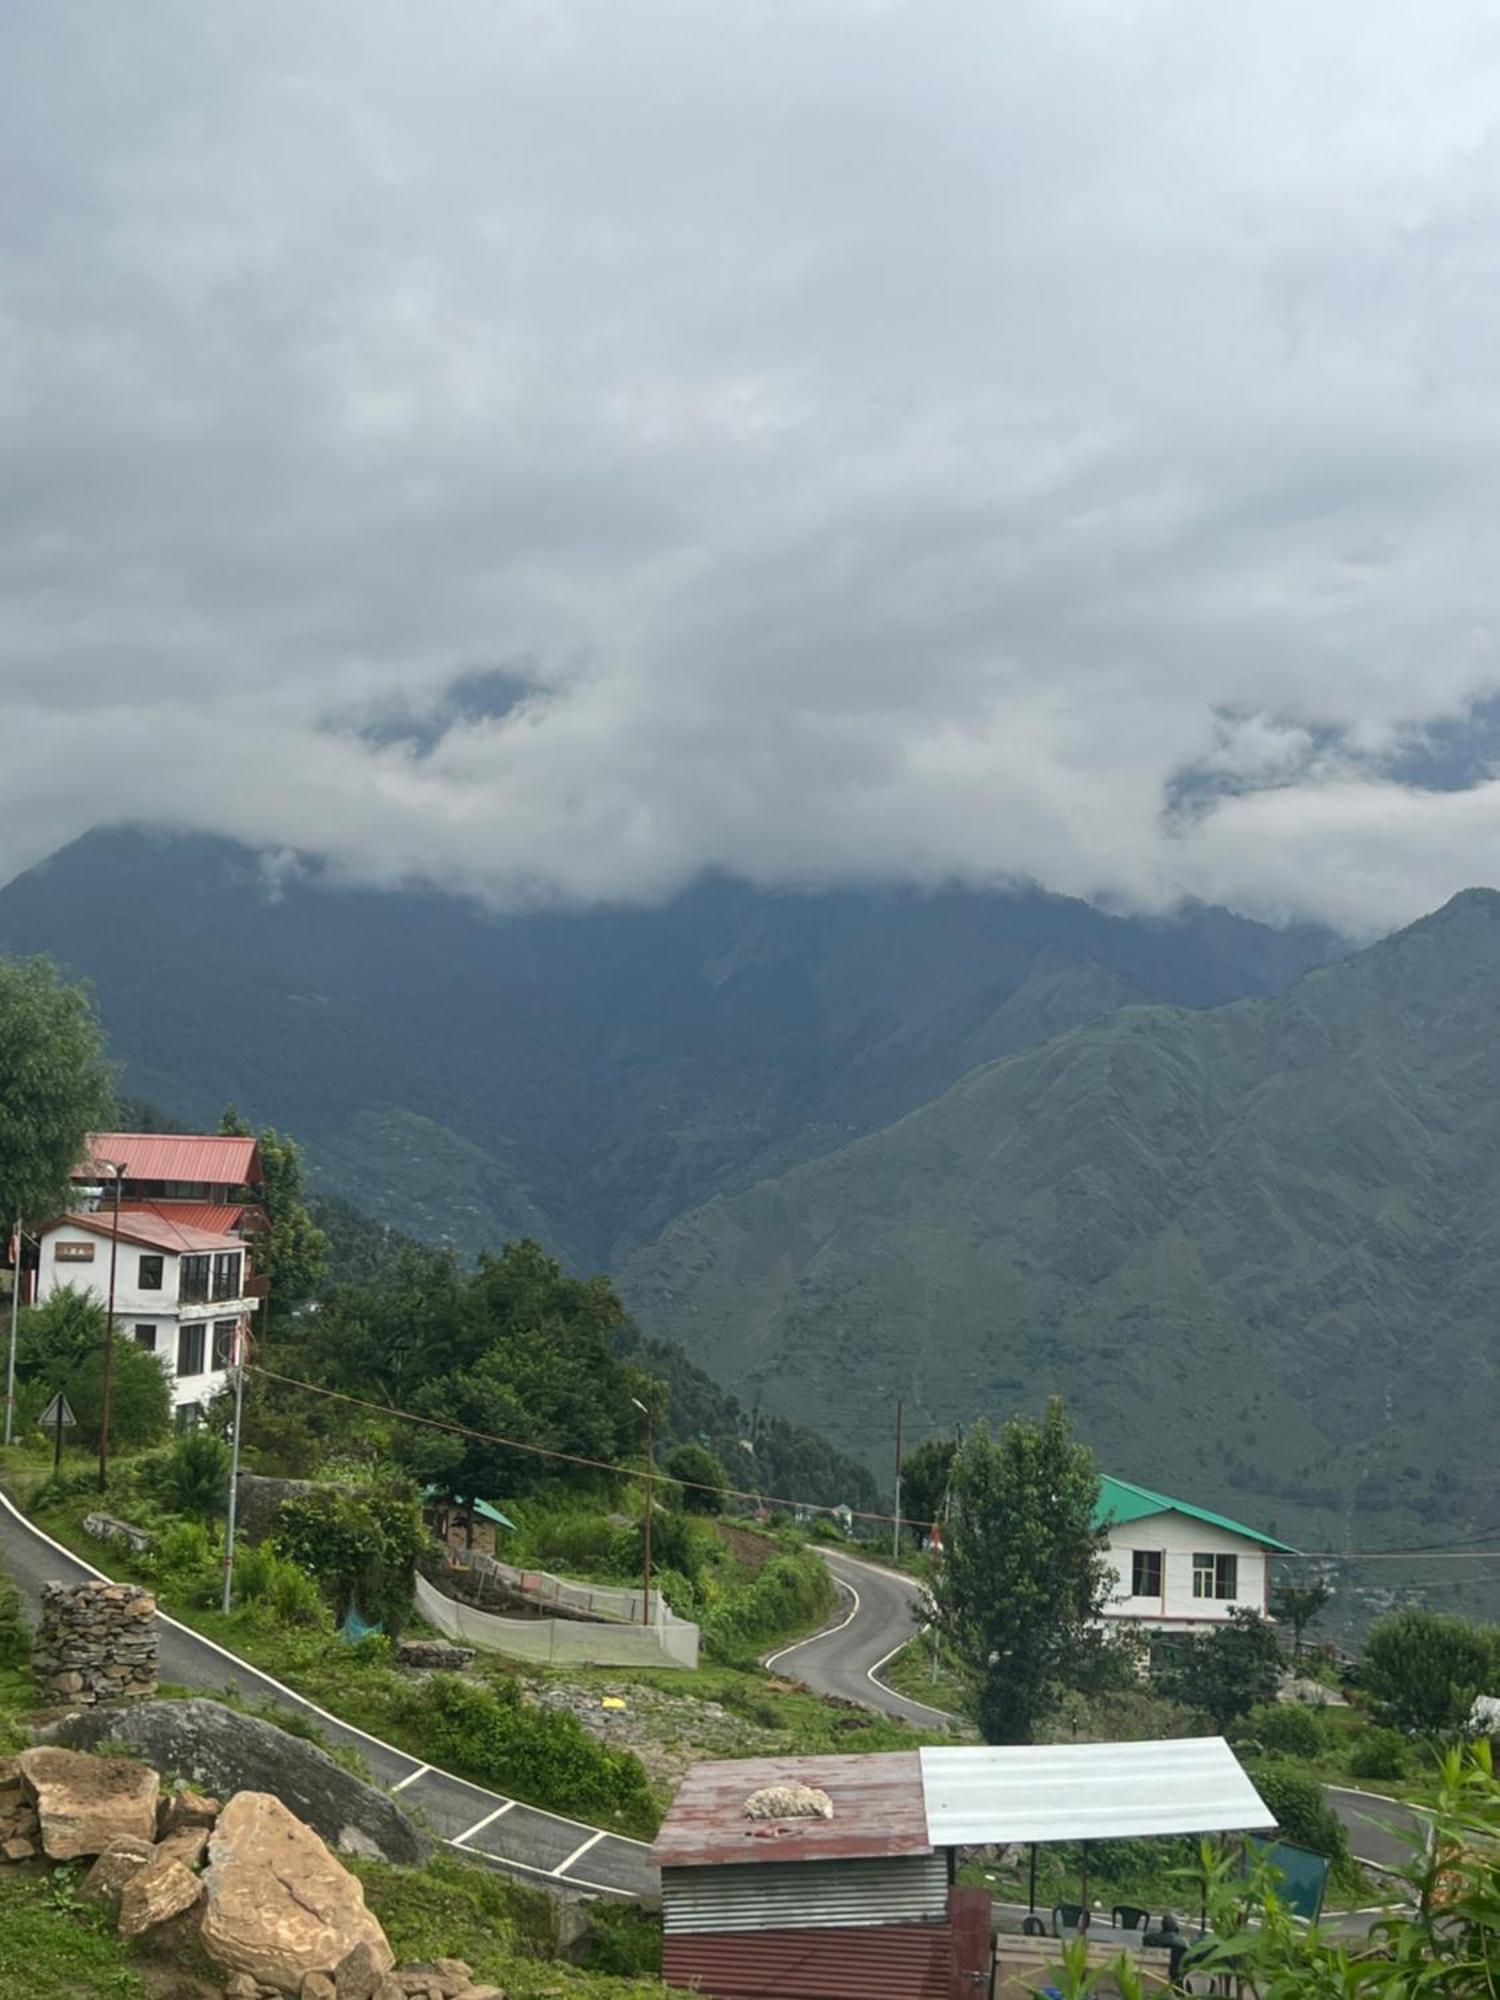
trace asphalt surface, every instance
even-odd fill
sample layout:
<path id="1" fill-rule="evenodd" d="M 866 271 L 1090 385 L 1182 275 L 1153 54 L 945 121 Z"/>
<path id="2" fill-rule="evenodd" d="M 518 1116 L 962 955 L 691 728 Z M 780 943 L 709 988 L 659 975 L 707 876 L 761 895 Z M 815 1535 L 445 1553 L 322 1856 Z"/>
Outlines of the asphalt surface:
<path id="1" fill-rule="evenodd" d="M 768 1657 L 765 1664 L 786 1677 L 799 1679 L 818 1692 L 851 1699 L 930 1730 L 951 1720 L 944 1712 L 924 1707 L 883 1685 L 877 1671 L 914 1634 L 921 1597 L 920 1586 L 902 1574 L 825 1550 L 824 1554 L 840 1587 L 842 1606 L 837 1622 L 818 1635 Z M 1399 1869 L 1410 1860 L 1412 1835 L 1425 1824 L 1424 1815 L 1409 1806 L 1358 1790 L 1324 1787 L 1325 1798 L 1346 1827 L 1354 1857 L 1381 1870 Z"/>
<path id="2" fill-rule="evenodd" d="M 391 1791 L 442 1841 L 466 1854 L 538 1883 L 636 1899 L 657 1895 L 660 1881 L 644 1843 L 534 1808 L 421 1763 L 417 1758 L 338 1719 L 254 1667 L 159 1612 L 156 1619 L 160 1679 L 213 1697 L 229 1689 L 246 1701 L 314 1719 L 325 1742 L 350 1746 L 359 1753 L 373 1780 Z M 36 1613 L 43 1582 L 81 1580 L 104 1575 L 36 1530 L 4 1495 L 0 1493 L 0 1565 Z"/>

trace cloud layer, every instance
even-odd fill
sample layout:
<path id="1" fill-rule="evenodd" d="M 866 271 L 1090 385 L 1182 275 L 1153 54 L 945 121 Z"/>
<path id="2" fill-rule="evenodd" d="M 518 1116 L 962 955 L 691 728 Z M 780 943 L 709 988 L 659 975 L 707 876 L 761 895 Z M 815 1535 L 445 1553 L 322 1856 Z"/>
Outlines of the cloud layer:
<path id="1" fill-rule="evenodd" d="M 1030 876 L 1061 890 L 1157 908 L 1188 894 L 1377 930 L 1500 873 L 1496 727 L 1500 456 L 1500 20 L 1477 0 L 1212 9 L 1171 0 L 430 0 L 432 4 L 18 0 L 0 95 L 9 152 L 0 245 L 0 877 L 99 821 L 132 817 L 320 852 L 357 880 L 428 879 L 497 901 L 657 896 L 713 864 L 766 880 Z"/>

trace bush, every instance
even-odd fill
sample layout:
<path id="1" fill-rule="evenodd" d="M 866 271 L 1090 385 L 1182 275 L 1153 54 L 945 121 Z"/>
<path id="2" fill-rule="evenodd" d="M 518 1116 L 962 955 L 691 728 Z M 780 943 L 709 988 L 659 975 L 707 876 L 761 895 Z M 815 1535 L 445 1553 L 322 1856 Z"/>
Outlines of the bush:
<path id="1" fill-rule="evenodd" d="M 774 1557 L 750 1581 L 709 1612 L 702 1622 L 702 1637 L 715 1658 L 732 1662 L 753 1658 L 758 1651 L 785 1633 L 816 1622 L 832 1605 L 835 1589 L 825 1564 L 810 1556 L 786 1553 Z"/>
<path id="2" fill-rule="evenodd" d="M 713 1452 L 700 1444 L 689 1442 L 678 1446 L 669 1459 L 666 1468 L 669 1478 L 683 1483 L 677 1488 L 677 1497 L 683 1510 L 690 1513 L 716 1515 L 724 1511 L 729 1480 L 723 1464 Z"/>
<path id="3" fill-rule="evenodd" d="M 1326 1856 L 1335 1862 L 1347 1861 L 1349 1853 L 1345 1828 L 1326 1802 L 1319 1784 L 1270 1765 L 1256 1769 L 1255 1787 L 1275 1817 L 1280 1835 L 1288 1841 Z"/>
<path id="4" fill-rule="evenodd" d="M 222 1559 L 206 1527 L 199 1521 L 181 1522 L 159 1537 L 144 1562 L 159 1592 L 184 1605 L 211 1605 L 217 1602 L 222 1588 Z"/>
<path id="5" fill-rule="evenodd" d="M 32 1635 L 25 1617 L 19 1592 L 4 1578 L 0 1576 L 0 1669 L 16 1669 L 26 1666 L 30 1658 Z"/>
<path id="6" fill-rule="evenodd" d="M 1377 1726 L 1367 1730 L 1354 1741 L 1345 1767 L 1352 1778 L 1367 1780 L 1394 1780 L 1403 1776 L 1407 1767 L 1407 1743 L 1399 1732 L 1393 1729 Z"/>
<path id="7" fill-rule="evenodd" d="M 149 1489 L 170 1511 L 208 1523 L 227 1511 L 227 1492 L 231 1460 L 229 1449 L 222 1441 L 204 1429 L 179 1436 L 170 1451 L 150 1466 Z"/>
<path id="8" fill-rule="evenodd" d="M 270 1540 L 277 1553 L 317 1580 L 341 1625 L 352 1608 L 394 1639 L 413 1615 L 416 1560 L 428 1544 L 417 1499 L 409 1490 L 373 1491 L 358 1494 L 326 1489 L 282 1502 Z"/>
<path id="9" fill-rule="evenodd" d="M 655 1830 L 657 1815 L 643 1766 L 632 1754 L 597 1743 L 573 1714 L 522 1705 L 518 1686 L 512 1679 L 481 1685 L 454 1675 L 435 1674 L 418 1686 L 400 1691 L 397 1714 L 402 1722 L 421 1731 L 422 1755 L 432 1762 L 498 1790 L 545 1801 L 549 1809 L 594 1822 L 613 1821 L 624 1831 L 647 1837 Z"/>
<path id="10" fill-rule="evenodd" d="M 327 1610 L 314 1579 L 294 1563 L 278 1555 L 270 1544 L 246 1548 L 237 1556 L 235 1574 L 235 1598 L 244 1604 L 263 1607 L 270 1617 L 283 1626 L 312 1628 L 331 1625 Z"/>
<path id="11" fill-rule="evenodd" d="M 1270 1703 L 1256 1707 L 1247 1718 L 1246 1728 L 1266 1751 L 1306 1760 L 1316 1759 L 1323 1747 L 1324 1734 L 1315 1710 L 1295 1704 Z"/>
<path id="12" fill-rule="evenodd" d="M 1362 1683 L 1376 1700 L 1382 1721 L 1401 1729 L 1432 1735 L 1454 1735 L 1466 1726 L 1477 1694 L 1487 1692 L 1500 1650 L 1494 1629 L 1471 1624 L 1464 1619 L 1408 1606 L 1381 1619 L 1370 1629 L 1362 1665 Z"/>

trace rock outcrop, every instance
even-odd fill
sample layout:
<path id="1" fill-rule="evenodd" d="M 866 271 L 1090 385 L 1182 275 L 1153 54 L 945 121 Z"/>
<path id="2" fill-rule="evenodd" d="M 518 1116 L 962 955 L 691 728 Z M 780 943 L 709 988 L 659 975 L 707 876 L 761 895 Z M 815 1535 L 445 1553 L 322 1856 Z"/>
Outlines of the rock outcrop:
<path id="1" fill-rule="evenodd" d="M 287 1993 L 298 1994 L 308 1973 L 332 1971 L 359 1944 L 368 1944 L 383 1973 L 390 1972 L 394 1959 L 379 1923 L 365 1905 L 362 1885 L 337 1861 L 319 1837 L 274 1796 L 243 1791 L 229 1800 L 210 1839 L 201 1938 L 207 1957 L 227 1972 L 248 1974 Z"/>
<path id="2" fill-rule="evenodd" d="M 157 1772 L 146 1764 L 120 1757 L 91 1757 L 63 1747 L 42 1747 L 23 1752 L 17 1760 L 23 1793 L 35 1807 L 43 1849 L 49 1859 L 59 1861 L 99 1855 L 122 1837 L 153 1842 L 160 1784 Z"/>
<path id="3" fill-rule="evenodd" d="M 72 1715 L 43 1732 L 46 1740 L 85 1749 L 111 1741 L 136 1749 L 160 1771 L 177 1774 L 221 1799 L 240 1791 L 271 1792 L 336 1849 L 407 1865 L 420 1864 L 431 1853 L 432 1842 L 389 1795 L 354 1777 L 317 1747 L 262 1720 L 206 1699 L 149 1702 L 120 1711 Z"/>

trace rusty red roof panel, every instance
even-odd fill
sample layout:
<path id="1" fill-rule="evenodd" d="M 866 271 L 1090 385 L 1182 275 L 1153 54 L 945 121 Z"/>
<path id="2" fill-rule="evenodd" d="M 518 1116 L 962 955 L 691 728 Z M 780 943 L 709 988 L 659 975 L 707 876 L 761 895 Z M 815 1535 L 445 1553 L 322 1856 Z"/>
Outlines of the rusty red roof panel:
<path id="1" fill-rule="evenodd" d="M 196 1229 L 179 1222 L 164 1220 L 160 1211 L 121 1204 L 118 1223 L 119 1240 L 154 1249 L 193 1254 L 245 1249 L 244 1238 L 227 1231 Z M 115 1232 L 115 1219 L 111 1205 L 96 1211 L 62 1214 L 43 1226 L 40 1234 L 44 1236 L 64 1227 L 78 1227 L 107 1239 Z"/>
<path id="2" fill-rule="evenodd" d="M 838 1755 L 705 1761 L 691 1766 L 664 1821 L 653 1848 L 653 1858 L 660 1867 L 687 1867 L 772 1860 L 783 1861 L 928 1854 L 933 1851 L 928 1838 L 920 1763 L 914 1751 L 856 1756 Z M 834 1817 L 752 1820 L 745 1815 L 746 1800 L 757 1789 L 800 1783 L 829 1793 Z"/>
<path id="3" fill-rule="evenodd" d="M 230 1235 L 262 1232 L 269 1227 L 264 1211 L 254 1204 L 221 1204 L 205 1202 L 149 1201 L 130 1200 L 122 1203 L 122 1214 L 129 1212 L 141 1217 L 149 1216 L 165 1225 L 178 1225 L 195 1230 Z M 98 1210 L 102 1215 L 109 1212 L 111 1198 L 107 1193 Z"/>
<path id="4" fill-rule="evenodd" d="M 231 1186 L 256 1185 L 263 1179 L 257 1144 L 253 1138 L 225 1135 L 151 1134 L 106 1132 L 92 1135 L 88 1141 L 89 1162 L 82 1171 L 84 1176 L 114 1164 L 124 1164 L 124 1177 L 129 1180 L 197 1182 Z"/>
<path id="5" fill-rule="evenodd" d="M 953 1991 L 954 1954 L 951 1927 L 946 1924 L 791 1930 L 667 1937 L 663 1945 L 663 1977 L 669 1985 L 729 2000 L 948 2000 Z"/>

